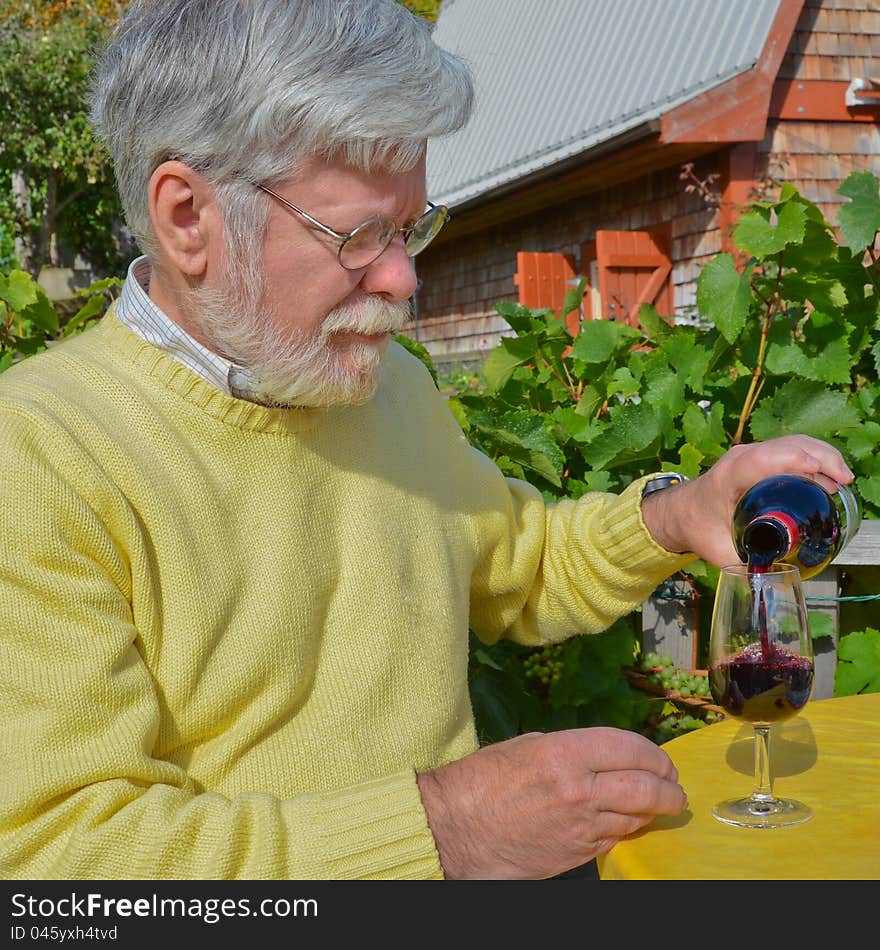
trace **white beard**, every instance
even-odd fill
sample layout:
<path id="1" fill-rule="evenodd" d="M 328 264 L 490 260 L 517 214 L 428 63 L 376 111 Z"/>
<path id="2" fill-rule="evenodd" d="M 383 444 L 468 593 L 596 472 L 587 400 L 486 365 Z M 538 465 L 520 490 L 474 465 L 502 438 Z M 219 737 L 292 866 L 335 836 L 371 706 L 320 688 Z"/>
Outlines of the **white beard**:
<path id="1" fill-rule="evenodd" d="M 365 296 L 361 303 L 335 308 L 324 318 L 318 330 L 307 335 L 294 326 L 287 332 L 278 331 L 278 322 L 269 319 L 260 302 L 261 293 L 234 297 L 230 292 L 198 289 L 188 295 L 186 310 L 205 343 L 235 364 L 230 377 L 238 395 L 263 405 L 287 407 L 324 407 L 367 402 L 375 393 L 388 343 L 387 335 L 380 343 L 369 343 L 360 338 L 342 338 L 340 334 L 398 334 L 412 317 L 410 301 L 392 303 L 379 296 Z"/>

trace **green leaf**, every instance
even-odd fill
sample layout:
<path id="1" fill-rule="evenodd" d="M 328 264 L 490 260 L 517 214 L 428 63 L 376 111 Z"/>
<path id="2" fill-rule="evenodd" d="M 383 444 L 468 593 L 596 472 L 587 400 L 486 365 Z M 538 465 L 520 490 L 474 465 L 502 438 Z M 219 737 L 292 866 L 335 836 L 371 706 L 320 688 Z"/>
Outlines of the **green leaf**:
<path id="1" fill-rule="evenodd" d="M 880 692 L 880 631 L 870 627 L 862 632 L 852 632 L 840 638 L 837 651 L 838 661 L 835 673 L 834 696 Z"/>
<path id="2" fill-rule="evenodd" d="M 835 383 L 846 384 L 850 382 L 853 361 L 847 343 L 848 329 L 838 318 L 815 311 L 809 320 L 805 321 L 801 331 L 802 339 L 798 339 L 785 318 L 774 319 L 769 332 L 766 359 L 767 372 L 778 375 L 797 375 L 831 384 Z"/>
<path id="3" fill-rule="evenodd" d="M 507 456 L 502 454 L 495 458 L 496 465 L 505 475 L 523 480 L 529 480 L 526 472 L 522 465 L 512 460 Z"/>
<path id="4" fill-rule="evenodd" d="M 582 443 L 587 443 L 600 431 L 595 420 L 591 417 L 578 413 L 576 408 L 569 406 L 561 406 L 555 408 L 551 414 L 553 419 L 565 433 L 567 437 Z"/>
<path id="5" fill-rule="evenodd" d="M 567 291 L 564 300 L 560 316 L 564 319 L 567 314 L 579 310 L 587 287 L 587 279 L 581 278 L 576 285 Z"/>
<path id="6" fill-rule="evenodd" d="M 20 356 L 25 357 L 33 355 L 45 349 L 47 344 L 45 334 L 41 333 L 30 334 L 14 338 L 14 346 Z"/>
<path id="7" fill-rule="evenodd" d="M 561 352 L 571 344 L 572 336 L 568 330 L 565 316 L 555 316 L 552 311 L 548 311 L 545 323 L 542 328 L 544 338 L 549 347 L 550 352 Z"/>
<path id="8" fill-rule="evenodd" d="M 462 430 L 466 433 L 470 430 L 470 424 L 466 408 L 460 400 L 454 397 L 447 398 L 447 405 Z"/>
<path id="9" fill-rule="evenodd" d="M 483 648 L 476 647 L 473 651 L 473 657 L 477 662 L 503 672 L 504 666 L 500 663 L 496 661 L 489 651 Z"/>
<path id="10" fill-rule="evenodd" d="M 527 333 L 533 328 L 533 319 L 531 311 L 525 307 L 509 301 L 503 301 L 495 304 L 495 309 L 498 314 L 503 317 L 512 329 L 518 333 Z"/>
<path id="11" fill-rule="evenodd" d="M 632 632 L 624 626 L 617 625 L 602 633 L 588 636 L 578 636 L 569 641 L 563 658 L 564 674 L 551 688 L 551 699 L 556 706 L 567 703 L 577 706 L 586 704 L 605 694 L 611 684 L 620 684 L 620 669 L 631 662 L 634 650 Z"/>
<path id="12" fill-rule="evenodd" d="M 619 347 L 630 345 L 640 338 L 640 333 L 629 325 L 613 321 L 596 319 L 582 322 L 580 331 L 573 344 L 572 356 L 588 365 L 606 363 Z"/>
<path id="13" fill-rule="evenodd" d="M 826 311 L 844 308 L 848 302 L 847 295 L 842 283 L 838 279 L 828 277 L 821 274 L 809 273 L 805 274 L 786 274 L 781 280 L 779 286 L 779 293 L 789 301 L 808 301 L 817 309 Z"/>
<path id="14" fill-rule="evenodd" d="M 598 469 L 585 472 L 583 480 L 583 487 L 584 491 L 594 491 L 605 492 L 612 489 L 612 481 L 610 472 Z"/>
<path id="15" fill-rule="evenodd" d="M 395 335 L 395 341 L 422 362 L 428 370 L 435 384 L 438 382 L 436 369 L 431 356 L 423 344 L 404 334 Z M 70 322 L 83 321 L 103 310 L 104 302 L 102 297 L 97 296 L 91 298 L 75 315 Z"/>
<path id="16" fill-rule="evenodd" d="M 645 335 L 648 339 L 659 343 L 669 338 L 677 329 L 661 316 L 653 304 L 642 304 L 639 309 L 639 322 Z"/>
<path id="17" fill-rule="evenodd" d="M 521 708 L 528 699 L 528 694 L 500 670 L 483 665 L 471 675 L 469 684 L 471 701 L 476 721 L 479 725 L 481 743 L 502 741 L 518 734 L 520 730 Z"/>
<path id="18" fill-rule="evenodd" d="M 89 287 L 80 289 L 76 291 L 76 296 L 90 296 L 101 293 L 106 290 L 122 288 L 124 281 L 117 277 L 107 277 L 96 281 L 89 285 Z"/>
<path id="19" fill-rule="evenodd" d="M 713 403 L 708 411 L 692 403 L 685 410 L 683 416 L 683 432 L 687 443 L 699 450 L 702 455 L 714 461 L 722 455 L 727 447 L 727 441 L 723 426 L 723 407 L 718 403 Z"/>
<path id="20" fill-rule="evenodd" d="M 828 611 L 816 610 L 811 610 L 807 612 L 809 632 L 812 640 L 819 639 L 823 637 L 833 637 L 835 630 L 835 624 L 834 619 Z"/>
<path id="21" fill-rule="evenodd" d="M 621 366 L 616 368 L 612 374 L 607 386 L 607 396 L 618 393 L 624 398 L 633 396 L 639 393 L 640 386 L 639 382 L 634 376 L 629 366 Z"/>
<path id="22" fill-rule="evenodd" d="M 715 565 L 710 564 L 701 558 L 686 566 L 683 571 L 701 582 L 712 591 L 716 590 L 720 571 Z"/>
<path id="23" fill-rule="evenodd" d="M 761 212 L 754 211 L 741 215 L 734 230 L 734 242 L 739 249 L 760 260 L 778 253 L 788 245 L 801 242 L 804 238 L 806 223 L 806 211 L 803 205 L 797 202 L 790 201 L 778 206 L 777 217 L 775 225 Z"/>
<path id="24" fill-rule="evenodd" d="M 710 365 L 712 353 L 706 346 L 698 344 L 693 331 L 685 327 L 681 327 L 664 341 L 659 350 L 681 378 L 682 382 L 698 393 L 703 391 L 704 380 Z"/>
<path id="25" fill-rule="evenodd" d="M 23 316 L 35 326 L 46 334 L 54 336 L 59 331 L 59 318 L 54 306 L 40 286 L 37 286 L 37 299 L 21 311 Z"/>
<path id="26" fill-rule="evenodd" d="M 751 303 L 751 292 L 749 280 L 751 269 L 742 274 L 737 271 L 733 257 L 728 254 L 720 254 L 705 265 L 700 273 L 697 283 L 697 304 L 700 314 L 715 325 L 727 341 L 734 342 L 743 330 Z"/>
<path id="27" fill-rule="evenodd" d="M 29 274 L 20 270 L 11 270 L 6 278 L 0 273 L 0 297 L 9 307 L 11 311 L 18 313 L 38 301 L 39 286 Z"/>
<path id="28" fill-rule="evenodd" d="M 837 257 L 839 249 L 833 230 L 816 208 L 808 209 L 808 218 L 802 243 L 786 247 L 785 267 L 807 273 L 813 270 L 823 270 L 829 261 Z"/>
<path id="29" fill-rule="evenodd" d="M 846 455 L 855 461 L 875 454 L 880 446 L 880 423 L 870 420 L 866 420 L 861 425 L 846 431 Z"/>
<path id="30" fill-rule="evenodd" d="M 659 417 L 653 408 L 644 403 L 630 404 L 617 407 L 610 412 L 611 424 L 590 443 L 588 457 L 590 464 L 597 468 L 608 468 L 637 457 L 644 457 L 646 449 L 652 446 L 659 435 Z"/>
<path id="31" fill-rule="evenodd" d="M 701 467 L 705 454 L 693 445 L 689 444 L 685 444 L 681 448 L 679 452 L 680 463 L 672 470 L 679 470 L 686 476 L 690 478 L 696 478 L 701 472 Z M 723 448 L 717 454 L 723 454 Z"/>
<path id="32" fill-rule="evenodd" d="M 671 413 L 678 414 L 684 411 L 686 405 L 685 398 L 685 379 L 664 361 L 655 363 L 646 369 L 646 386 L 643 393 L 643 397 L 646 402 L 654 407 L 667 409 Z"/>
<path id="33" fill-rule="evenodd" d="M 482 366 L 483 376 L 490 391 L 497 392 L 503 388 L 511 379 L 515 370 L 526 361 L 527 357 L 511 351 L 511 347 L 503 345 L 505 341 L 503 339 L 489 354 Z"/>
<path id="34" fill-rule="evenodd" d="M 557 444 L 544 425 L 541 416 L 525 410 L 514 410 L 497 417 L 485 413 L 473 414 L 470 419 L 472 425 L 477 425 L 484 434 L 490 436 L 496 447 L 514 462 L 535 472 L 557 487 L 561 487 L 561 475 L 564 467 L 565 459 Z"/>
<path id="35" fill-rule="evenodd" d="M 575 410 L 576 414 L 590 417 L 594 417 L 605 397 L 595 386 L 589 385 L 583 388 Z"/>
<path id="36" fill-rule="evenodd" d="M 782 435 L 801 433 L 825 440 L 834 435 L 858 425 L 860 420 L 857 410 L 848 405 L 847 395 L 842 392 L 833 392 L 816 382 L 796 378 L 788 381 L 771 397 L 762 399 L 751 417 L 750 428 L 754 439 L 762 441 Z"/>
<path id="37" fill-rule="evenodd" d="M 860 496 L 863 500 L 880 508 L 880 474 L 873 474 L 868 476 L 857 477 L 855 484 Z"/>
<path id="38" fill-rule="evenodd" d="M 106 307 L 106 299 L 100 295 L 94 295 L 65 323 L 63 330 L 65 335 L 72 333 L 93 318 L 101 314 Z M 436 385 L 437 381 L 436 370 L 429 353 L 423 346 L 410 338 L 400 334 L 395 339 L 425 363 Z"/>
<path id="39" fill-rule="evenodd" d="M 838 218 L 841 230 L 848 245 L 854 252 L 861 252 L 873 245 L 876 233 L 880 228 L 880 180 L 870 172 L 853 172 L 846 179 L 838 190 L 839 195 L 853 199 L 851 204 L 843 205 L 840 209 Z"/>

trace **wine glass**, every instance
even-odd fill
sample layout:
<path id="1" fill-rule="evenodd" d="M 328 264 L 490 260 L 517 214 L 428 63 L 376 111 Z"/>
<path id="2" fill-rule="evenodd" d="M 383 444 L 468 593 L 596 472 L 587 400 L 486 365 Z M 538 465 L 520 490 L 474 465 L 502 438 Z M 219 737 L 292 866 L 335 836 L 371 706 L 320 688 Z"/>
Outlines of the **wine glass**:
<path id="1" fill-rule="evenodd" d="M 732 718 L 751 723 L 754 729 L 754 785 L 751 796 L 722 801 L 713 806 L 713 815 L 724 823 L 753 828 L 775 828 L 802 823 L 812 818 L 812 808 L 796 800 L 779 798 L 773 795 L 770 762 L 770 731 L 773 724 L 796 715 L 809 700 L 813 687 L 814 671 L 813 654 L 799 569 L 789 564 L 773 563 L 767 569 L 741 564 L 721 568 L 716 592 L 710 632 L 709 681 L 713 698 Z"/>

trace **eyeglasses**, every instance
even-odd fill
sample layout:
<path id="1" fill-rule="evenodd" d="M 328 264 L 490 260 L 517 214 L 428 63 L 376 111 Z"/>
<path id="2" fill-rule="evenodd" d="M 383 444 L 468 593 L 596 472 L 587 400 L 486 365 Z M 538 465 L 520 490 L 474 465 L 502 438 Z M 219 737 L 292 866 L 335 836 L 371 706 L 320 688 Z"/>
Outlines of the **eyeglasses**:
<path id="1" fill-rule="evenodd" d="M 408 256 L 414 257 L 428 246 L 451 216 L 447 206 L 428 203 L 429 209 L 411 226 L 398 227 L 393 219 L 387 216 L 380 216 L 369 219 L 348 233 L 340 233 L 329 227 L 264 185 L 252 181 L 255 186 L 322 231 L 341 242 L 338 251 L 338 259 L 341 266 L 349 271 L 365 268 L 380 256 L 398 233 L 403 234 L 405 250 Z"/>

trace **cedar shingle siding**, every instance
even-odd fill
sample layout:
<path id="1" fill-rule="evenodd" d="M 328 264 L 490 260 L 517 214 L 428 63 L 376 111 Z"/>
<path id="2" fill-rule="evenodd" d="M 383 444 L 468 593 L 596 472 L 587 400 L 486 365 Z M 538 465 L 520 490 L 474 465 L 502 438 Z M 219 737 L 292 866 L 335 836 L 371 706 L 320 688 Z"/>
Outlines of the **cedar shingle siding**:
<path id="1" fill-rule="evenodd" d="M 407 332 L 425 344 L 437 362 L 459 362 L 485 356 L 508 326 L 493 310 L 498 300 L 518 300 L 517 252 L 554 252 L 572 257 L 578 274 L 588 266 L 584 246 L 595 240 L 596 231 L 662 231 L 668 238 L 675 320 L 695 319 L 695 282 L 703 264 L 730 244 L 725 235 L 743 201 L 771 179 L 790 181 L 835 224 L 842 199 L 835 192 L 850 172 L 862 169 L 880 175 L 880 106 L 844 107 L 843 98 L 850 81 L 858 77 L 880 78 L 880 11 L 875 0 L 781 0 L 758 63 L 682 105 L 680 99 L 662 116 L 648 102 L 638 136 L 631 130 L 612 141 L 593 141 L 582 152 L 536 172 L 534 155 L 540 153 L 540 140 L 530 141 L 519 179 L 515 167 L 504 169 L 503 141 L 492 143 L 499 172 L 483 166 L 484 185 L 473 184 L 477 166 L 433 171 L 429 155 L 429 194 L 432 200 L 450 201 L 454 218 L 440 238 L 416 260 L 421 285 L 415 300 L 416 319 Z M 696 178 L 710 182 L 723 204 L 707 204 L 699 193 L 687 193 L 680 174 L 684 162 L 693 162 Z M 474 62 L 478 94 L 499 75 Z M 517 142 L 517 105 L 511 102 L 507 118 L 513 143 Z M 553 37 L 532 35 L 534 49 L 553 50 Z M 550 15 L 529 21 L 529 31 L 559 22 Z M 463 6 L 488 0 L 448 0 L 462 20 Z M 456 50 L 455 36 L 442 35 L 443 9 L 437 39 Z M 500 11 L 520 8 L 516 0 L 493 0 Z M 588 24 L 593 33 L 604 28 L 601 15 Z M 639 20 L 651 32 L 665 21 Z M 543 0 L 544 10 L 569 0 Z"/>

